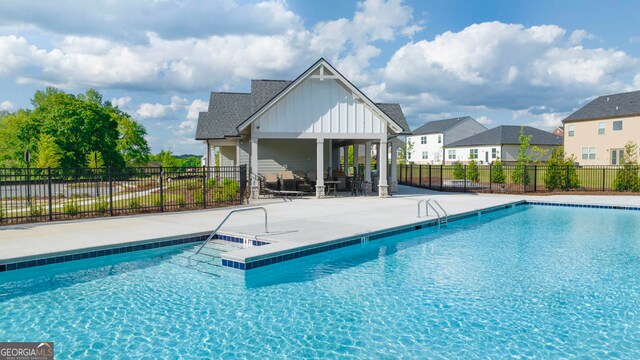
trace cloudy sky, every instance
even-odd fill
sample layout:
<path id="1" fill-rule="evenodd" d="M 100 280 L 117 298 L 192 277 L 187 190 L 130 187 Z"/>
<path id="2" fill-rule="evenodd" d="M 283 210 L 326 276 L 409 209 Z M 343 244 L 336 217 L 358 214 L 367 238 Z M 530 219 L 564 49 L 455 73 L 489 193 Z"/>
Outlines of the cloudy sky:
<path id="1" fill-rule="evenodd" d="M 240 0 L 103 0 L 81 1 L 3 0 L 0 4 L 0 111 L 28 107 L 34 91 L 52 85 L 76 94 L 92 87 L 147 126 L 153 151 L 170 148 L 176 153 L 204 153 L 204 146 L 193 139 L 198 112 L 206 109 L 210 91 L 249 91 L 250 79 L 293 79 L 320 57 L 328 60 L 375 101 L 400 102 L 413 129 L 428 120 L 470 115 L 491 127 L 502 124 L 527 124 L 551 130 L 561 119 L 597 95 L 640 89 L 640 5 L 637 1 L 547 0 L 529 1 L 481 0 L 413 1 L 279 0 L 256 2 Z"/>

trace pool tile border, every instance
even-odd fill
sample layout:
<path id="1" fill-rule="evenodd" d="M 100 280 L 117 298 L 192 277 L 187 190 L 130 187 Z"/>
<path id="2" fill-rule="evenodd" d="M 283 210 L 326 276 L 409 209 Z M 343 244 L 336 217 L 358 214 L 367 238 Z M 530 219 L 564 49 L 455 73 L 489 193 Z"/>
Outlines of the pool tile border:
<path id="1" fill-rule="evenodd" d="M 526 200 L 527 204 L 530 205 L 546 206 L 567 207 L 590 208 L 606 209 L 625 210 L 631 210 L 640 211 L 640 206 L 618 205 L 608 205 L 586 204 L 576 204 L 566 203 L 546 202 L 534 200 Z"/>
<path id="2" fill-rule="evenodd" d="M 76 252 L 54 256 L 38 258 L 21 261 L 5 263 L 0 264 L 0 272 L 16 270 L 71 261 L 121 254 L 170 246 L 199 242 L 206 240 L 209 235 L 191 235 L 193 236 L 182 237 L 158 241 L 153 241 L 135 245 L 129 244 L 122 246 L 114 247 L 82 252 Z M 215 239 L 237 243 L 244 243 L 246 239 L 225 235 L 216 235 Z M 262 246 L 270 243 L 251 239 L 253 240 L 251 240 L 253 246 Z"/>

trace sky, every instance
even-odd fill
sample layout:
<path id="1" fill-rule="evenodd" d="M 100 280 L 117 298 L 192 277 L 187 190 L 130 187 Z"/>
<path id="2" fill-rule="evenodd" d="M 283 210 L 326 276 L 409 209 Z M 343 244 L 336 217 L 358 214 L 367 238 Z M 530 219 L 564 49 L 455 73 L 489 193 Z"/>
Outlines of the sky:
<path id="1" fill-rule="evenodd" d="M 597 96 L 640 89 L 640 2 L 627 0 L 598 1 L 438 0 L 355 0 L 268 0 L 264 1 L 226 0 L 203 1 L 187 0 L 105 0 L 79 1 L 3 0 L 0 4 L 0 110 L 29 109 L 34 92 L 51 85 L 72 93 L 82 93 L 91 87 L 146 126 L 153 153 L 170 148 L 175 154 L 204 154 L 205 146 L 194 139 L 198 113 L 207 109 L 210 91 L 250 91 L 250 79 L 293 79 L 322 56 L 374 101 L 400 103 L 412 129 L 427 121 L 460 116 L 472 116 L 489 128 L 504 124 L 531 125 L 548 131 L 561 124 L 562 119 Z"/>

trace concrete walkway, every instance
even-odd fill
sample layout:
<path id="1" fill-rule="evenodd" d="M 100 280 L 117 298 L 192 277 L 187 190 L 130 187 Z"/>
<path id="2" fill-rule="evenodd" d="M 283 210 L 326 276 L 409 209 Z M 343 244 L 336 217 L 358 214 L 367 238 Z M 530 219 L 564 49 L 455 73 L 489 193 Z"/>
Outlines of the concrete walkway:
<path id="1" fill-rule="evenodd" d="M 267 254 L 321 243 L 423 221 L 430 218 L 417 218 L 417 204 L 421 199 L 436 198 L 451 215 L 527 200 L 583 204 L 631 205 L 640 206 L 640 196 L 595 196 L 572 195 L 538 196 L 487 194 L 442 193 L 427 190 L 400 186 L 400 192 L 392 197 L 383 199 L 376 197 L 331 197 L 319 200 L 306 198 L 285 202 L 273 199 L 254 202 L 250 206 L 265 206 L 269 215 L 269 233 L 265 234 L 263 218 L 261 212 L 236 213 L 221 229 L 224 233 L 270 241 L 270 245 L 239 250 L 225 254 L 226 258 L 243 262 L 247 259 L 261 258 Z M 232 208 L 96 219 L 64 222 L 32 224 L 0 227 L 0 263 L 14 262 L 50 254 L 68 253 L 89 248 L 102 248 L 112 246 L 210 233 L 228 213 Z"/>

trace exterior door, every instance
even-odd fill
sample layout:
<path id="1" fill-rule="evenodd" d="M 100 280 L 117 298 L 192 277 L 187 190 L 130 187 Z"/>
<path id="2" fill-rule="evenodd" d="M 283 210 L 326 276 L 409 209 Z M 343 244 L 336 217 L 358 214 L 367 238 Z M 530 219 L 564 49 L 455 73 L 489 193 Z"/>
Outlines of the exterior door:
<path id="1" fill-rule="evenodd" d="M 611 165 L 620 165 L 623 159 L 624 151 L 623 149 L 611 149 Z"/>
<path id="2" fill-rule="evenodd" d="M 489 153 L 487 150 L 485 153 L 485 164 L 488 164 L 489 162 Z"/>

